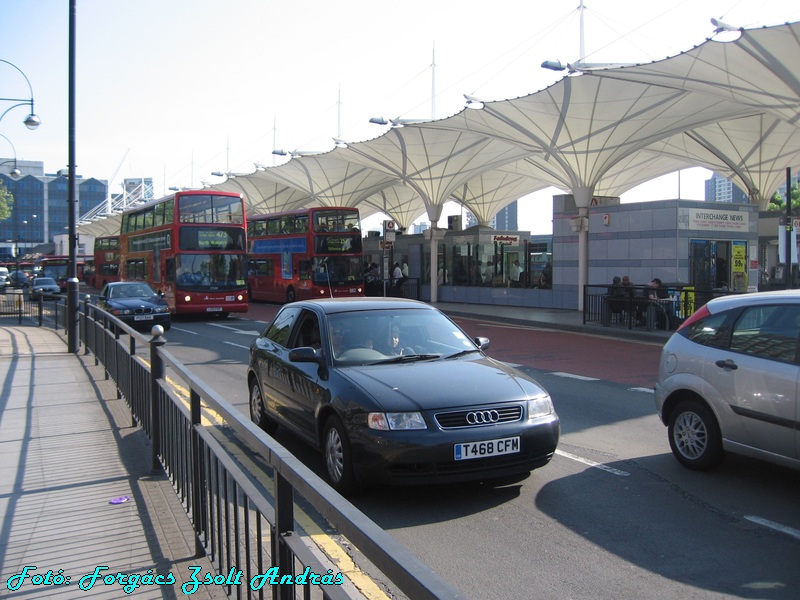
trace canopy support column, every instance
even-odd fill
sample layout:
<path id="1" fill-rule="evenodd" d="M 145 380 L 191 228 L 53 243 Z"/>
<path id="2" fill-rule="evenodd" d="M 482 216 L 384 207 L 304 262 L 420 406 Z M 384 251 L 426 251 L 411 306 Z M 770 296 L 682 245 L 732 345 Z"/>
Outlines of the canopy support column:
<path id="1" fill-rule="evenodd" d="M 443 206 L 427 204 L 427 213 L 431 223 L 430 229 L 425 231 L 425 236 L 429 238 L 430 242 L 430 285 L 431 293 L 430 301 L 433 305 L 438 302 L 438 283 L 437 279 L 438 269 L 438 243 L 444 236 L 444 231 L 438 229 L 438 221 L 441 215 Z"/>
<path id="2" fill-rule="evenodd" d="M 593 187 L 580 187 L 573 190 L 574 198 L 578 212 L 578 217 L 575 221 L 573 228 L 578 234 L 578 308 L 581 313 L 584 309 L 584 289 L 588 282 L 588 262 L 589 258 L 588 243 L 588 225 L 589 221 L 588 217 L 589 207 L 593 191 Z"/>

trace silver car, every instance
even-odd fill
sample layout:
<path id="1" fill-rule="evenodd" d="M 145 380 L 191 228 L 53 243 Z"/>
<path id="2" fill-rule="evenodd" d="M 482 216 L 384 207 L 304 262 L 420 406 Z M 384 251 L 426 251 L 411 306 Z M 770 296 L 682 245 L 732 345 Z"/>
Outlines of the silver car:
<path id="1" fill-rule="evenodd" d="M 686 467 L 697 470 L 707 470 L 719 464 L 727 452 L 745 455 L 800 470 L 800 416 L 798 412 L 798 386 L 800 379 L 798 344 L 800 337 L 800 290 L 729 295 L 710 301 L 691 316 L 668 341 L 662 351 L 655 394 L 656 409 L 662 421 L 668 428 L 669 444 L 676 458 Z"/>

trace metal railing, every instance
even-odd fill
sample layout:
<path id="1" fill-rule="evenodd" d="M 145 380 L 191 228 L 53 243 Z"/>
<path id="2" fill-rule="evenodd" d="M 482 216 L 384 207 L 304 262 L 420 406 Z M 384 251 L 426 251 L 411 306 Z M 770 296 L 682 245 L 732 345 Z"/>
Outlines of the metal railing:
<path id="1" fill-rule="evenodd" d="M 659 330 L 671 331 L 677 329 L 683 321 L 712 298 L 731 294 L 731 292 L 716 290 L 696 290 L 690 286 L 667 286 L 667 298 L 650 299 L 649 295 L 652 290 L 649 286 L 628 286 L 624 288 L 616 288 L 606 285 L 586 285 L 584 289 L 583 323 L 599 323 L 606 326 L 624 327 L 630 329 L 640 328 L 648 331 Z"/>
<path id="2" fill-rule="evenodd" d="M 81 303 L 79 331 L 85 354 L 92 353 L 131 410 L 133 424 L 139 424 L 152 441 L 152 468 L 166 471 L 195 528 L 197 555 L 208 555 L 220 576 L 226 576 L 227 594 L 237 598 L 350 598 L 362 596 L 349 583 L 337 585 L 342 575 L 313 548 L 313 542 L 298 529 L 295 520 L 295 500 L 301 499 L 362 553 L 400 592 L 413 599 L 460 598 L 459 592 L 422 563 L 415 556 L 338 493 L 171 355 L 160 335 L 147 340 L 86 300 Z M 141 356 L 144 343 L 148 345 L 148 360 Z"/>
<path id="3" fill-rule="evenodd" d="M 5 319 L 13 320 L 18 324 L 28 323 L 40 326 L 47 324 L 54 328 L 61 326 L 65 323 L 66 305 L 66 298 L 62 296 L 47 299 L 39 298 L 31 300 L 28 290 L 18 289 L 9 289 L 0 294 L 0 322 Z"/>

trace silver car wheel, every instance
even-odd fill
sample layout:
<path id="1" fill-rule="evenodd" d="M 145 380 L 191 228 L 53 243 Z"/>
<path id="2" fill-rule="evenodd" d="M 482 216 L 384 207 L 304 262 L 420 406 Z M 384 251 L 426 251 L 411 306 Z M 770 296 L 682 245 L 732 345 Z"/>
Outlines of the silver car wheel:
<path id="1" fill-rule="evenodd" d="M 338 430 L 335 426 L 329 428 L 327 434 L 325 442 L 325 457 L 328 474 L 332 482 L 336 483 L 340 482 L 343 476 L 344 468 L 344 455 L 343 444 Z"/>
<path id="2" fill-rule="evenodd" d="M 668 437 L 671 449 L 676 458 L 686 467 L 696 470 L 707 470 L 721 463 L 725 455 L 719 426 L 713 413 L 708 406 L 699 400 L 689 399 L 680 402 L 670 412 L 668 427 Z"/>
<path id="3" fill-rule="evenodd" d="M 706 450 L 708 442 L 708 433 L 705 423 L 697 414 L 690 412 L 683 412 L 678 418 L 675 423 L 673 434 L 675 445 L 679 452 L 688 459 L 695 460 L 701 457 Z"/>
<path id="4" fill-rule="evenodd" d="M 250 388 L 250 412 L 251 420 L 263 430 L 270 435 L 274 433 L 277 428 L 277 423 L 268 417 L 266 408 L 260 386 L 257 380 L 253 378 Z"/>
<path id="5" fill-rule="evenodd" d="M 250 403 L 251 420 L 256 424 L 260 424 L 263 418 L 264 412 L 263 400 L 259 385 L 255 383 L 251 386 Z"/>

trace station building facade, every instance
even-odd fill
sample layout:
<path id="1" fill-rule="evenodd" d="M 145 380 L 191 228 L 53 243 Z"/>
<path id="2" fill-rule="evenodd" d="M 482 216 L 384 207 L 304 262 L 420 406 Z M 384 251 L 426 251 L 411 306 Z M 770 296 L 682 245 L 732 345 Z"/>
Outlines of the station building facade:
<path id="1" fill-rule="evenodd" d="M 588 286 L 608 286 L 615 276 L 628 275 L 635 285 L 645 285 L 656 277 L 672 287 L 691 286 L 698 291 L 722 288 L 742 292 L 756 289 L 761 279 L 764 240 L 759 240 L 759 212 L 755 205 L 718 202 L 675 200 L 621 204 L 618 198 L 599 197 L 592 200 L 588 216 Z M 461 231 L 446 229 L 437 245 L 437 297 L 439 301 L 543 308 L 578 309 L 579 239 L 580 218 L 572 195 L 558 195 L 553 198 L 553 236 L 531 236 L 529 232 L 496 230 L 477 226 Z M 378 235 L 365 239 L 366 260 L 388 267 L 395 263 L 407 264 L 410 279 L 419 278 L 419 299 L 430 300 L 430 234 L 426 235 L 399 235 L 389 248 Z M 515 281 L 514 260 L 522 266 L 522 276 Z"/>

